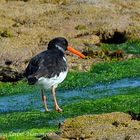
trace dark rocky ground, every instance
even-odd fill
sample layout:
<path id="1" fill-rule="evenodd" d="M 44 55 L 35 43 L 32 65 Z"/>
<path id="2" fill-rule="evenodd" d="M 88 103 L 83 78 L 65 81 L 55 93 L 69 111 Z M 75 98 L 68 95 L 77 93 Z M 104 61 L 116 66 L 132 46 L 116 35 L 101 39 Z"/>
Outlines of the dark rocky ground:
<path id="1" fill-rule="evenodd" d="M 57 36 L 62 36 L 66 37 L 73 46 L 77 49 L 81 51 L 84 49 L 87 43 L 95 47 L 94 44 L 107 43 L 122 43 L 128 40 L 133 39 L 140 39 L 140 25 L 139 21 L 140 11 L 140 0 L 97 0 L 93 1 L 89 0 L 75 0 L 77 1 L 71 0 L 11 0 L 1 0 L 0 3 L 0 69 L 0 81 L 16 81 L 21 79 L 22 75 L 27 64 L 31 57 L 44 50 L 46 50 L 48 41 L 53 38 Z M 75 56 L 68 53 L 68 57 L 69 65 L 70 69 L 77 70 L 88 70 L 90 65 L 94 62 L 102 61 L 99 58 L 80 60 Z"/>

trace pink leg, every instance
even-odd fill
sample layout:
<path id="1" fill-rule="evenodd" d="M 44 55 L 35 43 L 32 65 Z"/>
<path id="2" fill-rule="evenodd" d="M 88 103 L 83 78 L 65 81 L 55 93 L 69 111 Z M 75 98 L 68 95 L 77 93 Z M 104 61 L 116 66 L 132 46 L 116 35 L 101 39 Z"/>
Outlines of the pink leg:
<path id="1" fill-rule="evenodd" d="M 54 86 L 52 86 L 52 90 L 51 90 L 54 102 L 55 108 L 55 109 L 57 112 L 61 112 L 62 110 L 58 105 L 55 95 L 55 90 Z"/>
<path id="2" fill-rule="evenodd" d="M 44 91 L 45 90 L 41 89 L 42 98 L 44 105 L 45 111 L 48 112 L 48 110 L 46 102 L 46 96 L 44 95 Z"/>

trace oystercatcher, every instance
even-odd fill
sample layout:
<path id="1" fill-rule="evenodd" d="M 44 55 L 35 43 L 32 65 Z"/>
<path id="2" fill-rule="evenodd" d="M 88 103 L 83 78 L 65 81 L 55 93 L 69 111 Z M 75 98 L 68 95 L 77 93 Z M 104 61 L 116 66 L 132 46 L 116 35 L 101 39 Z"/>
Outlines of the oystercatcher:
<path id="1" fill-rule="evenodd" d="M 28 82 L 29 85 L 38 84 L 41 88 L 42 99 L 44 104 L 45 109 L 46 113 L 48 110 L 46 102 L 46 97 L 44 94 L 44 90 L 47 89 L 51 89 L 51 91 L 53 98 L 56 112 L 57 111 L 62 111 L 57 102 L 55 95 L 55 89 L 59 83 L 60 83 L 65 79 L 68 72 L 68 69 L 65 56 L 65 51 L 68 50 L 75 54 L 79 55 L 81 58 L 85 58 L 85 56 L 81 53 L 76 50 L 69 45 L 68 46 L 68 42 L 65 38 L 61 37 L 59 37 L 52 39 L 48 44 L 48 50 L 45 51 L 40 53 L 32 58 L 29 63 L 25 71 L 25 77 L 27 78 Z"/>

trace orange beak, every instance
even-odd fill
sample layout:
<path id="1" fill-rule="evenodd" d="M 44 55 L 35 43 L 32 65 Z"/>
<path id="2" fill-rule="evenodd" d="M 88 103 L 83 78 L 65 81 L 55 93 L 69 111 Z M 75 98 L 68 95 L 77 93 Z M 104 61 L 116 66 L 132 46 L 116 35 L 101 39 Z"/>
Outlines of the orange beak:
<path id="1" fill-rule="evenodd" d="M 70 46 L 69 47 L 68 45 L 67 50 L 79 56 L 84 59 L 86 56 L 81 53 Z"/>

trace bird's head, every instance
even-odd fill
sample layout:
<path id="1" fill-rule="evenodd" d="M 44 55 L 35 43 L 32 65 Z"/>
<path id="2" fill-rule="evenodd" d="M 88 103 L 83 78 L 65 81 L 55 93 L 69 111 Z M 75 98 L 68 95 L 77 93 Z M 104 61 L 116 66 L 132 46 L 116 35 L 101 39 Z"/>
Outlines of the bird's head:
<path id="1" fill-rule="evenodd" d="M 63 52 L 63 53 L 68 50 L 69 51 L 81 57 L 81 58 L 85 58 L 85 56 L 81 53 L 73 48 L 69 45 L 67 40 L 65 38 L 61 37 L 58 37 L 53 39 L 49 42 L 48 47 L 48 49 L 57 49 Z"/>

